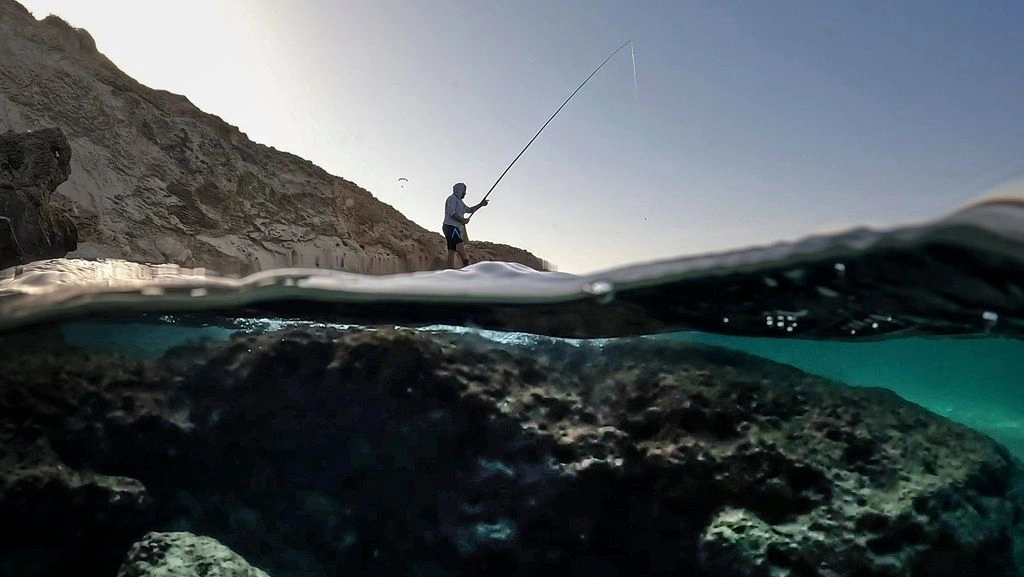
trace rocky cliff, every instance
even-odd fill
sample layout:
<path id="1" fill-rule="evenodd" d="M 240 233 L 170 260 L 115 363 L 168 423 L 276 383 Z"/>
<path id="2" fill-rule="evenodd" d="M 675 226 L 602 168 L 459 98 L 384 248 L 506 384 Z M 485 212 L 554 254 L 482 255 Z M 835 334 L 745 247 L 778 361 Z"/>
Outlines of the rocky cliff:
<path id="1" fill-rule="evenodd" d="M 125 74 L 98 51 L 90 35 L 53 16 L 38 21 L 14 0 L 0 0 L 0 132 L 58 127 L 66 133 L 73 151 L 70 178 L 58 191 L 69 199 L 73 218 L 80 232 L 79 248 L 70 256 L 105 257 L 206 267 L 228 275 L 281 266 L 320 267 L 359 272 L 384 273 L 444 268 L 444 248 L 441 234 L 421 228 L 353 183 L 331 175 L 306 160 L 253 142 L 243 133 L 214 115 L 201 111 L 182 96 L 145 87 Z M 536 268 L 546 267 L 542 261 L 526 251 L 502 245 L 474 241 L 469 254 L 477 259 L 517 262 Z"/>

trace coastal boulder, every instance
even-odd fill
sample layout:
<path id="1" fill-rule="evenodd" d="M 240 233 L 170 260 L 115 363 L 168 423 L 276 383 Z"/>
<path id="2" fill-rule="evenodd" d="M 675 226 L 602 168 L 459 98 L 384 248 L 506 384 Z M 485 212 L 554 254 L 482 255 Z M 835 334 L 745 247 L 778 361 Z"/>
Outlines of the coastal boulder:
<path id="1" fill-rule="evenodd" d="M 71 148 L 62 130 L 52 128 L 28 133 L 7 133 L 0 135 L 0 269 L 36 260 L 61 257 L 76 249 L 78 236 L 77 228 L 65 210 L 54 202 L 53 194 L 57 187 L 68 179 L 70 171 Z"/>

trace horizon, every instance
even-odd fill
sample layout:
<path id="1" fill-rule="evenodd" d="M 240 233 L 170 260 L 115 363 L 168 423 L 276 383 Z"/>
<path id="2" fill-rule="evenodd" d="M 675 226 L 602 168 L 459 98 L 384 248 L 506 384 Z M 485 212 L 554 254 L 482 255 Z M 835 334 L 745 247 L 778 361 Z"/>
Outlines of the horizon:
<path id="1" fill-rule="evenodd" d="M 801 10 L 688 3 L 677 11 L 658 3 L 640 8 L 618 2 L 502 5 L 438 2 L 429 10 L 413 4 L 349 2 L 356 10 L 317 0 L 290 3 L 287 9 L 266 0 L 189 0 L 170 7 L 111 0 L 82 4 L 69 0 L 21 0 L 38 20 L 51 13 L 90 33 L 100 51 L 129 76 L 150 87 L 184 95 L 199 108 L 235 126 L 255 142 L 294 154 L 362 187 L 422 227 L 439 233 L 443 202 L 456 180 L 469 184 L 468 204 L 475 204 L 550 114 L 608 53 L 627 39 L 635 40 L 636 85 L 629 50 L 622 50 L 565 108 L 502 180 L 469 228 L 470 237 L 524 248 L 566 272 L 582 274 L 628 264 L 795 240 L 809 235 L 861 226 L 885 228 L 944 216 L 987 191 L 1024 176 L 1024 122 L 1024 82 L 1013 66 L 1013 55 L 1024 53 L 1024 41 L 1012 32 L 1024 6 L 974 6 L 971 22 L 950 5 L 914 2 L 892 8 L 786 4 Z M 385 42 L 383 50 L 370 50 L 373 41 Z M 461 50 L 466 37 L 474 50 Z"/>

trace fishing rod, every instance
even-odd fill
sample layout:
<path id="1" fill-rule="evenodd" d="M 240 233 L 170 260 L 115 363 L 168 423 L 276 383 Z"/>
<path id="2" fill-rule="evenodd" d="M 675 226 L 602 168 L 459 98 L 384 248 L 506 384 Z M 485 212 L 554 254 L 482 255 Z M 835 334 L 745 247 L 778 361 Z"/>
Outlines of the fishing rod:
<path id="1" fill-rule="evenodd" d="M 628 40 L 610 55 L 583 81 L 551 116 L 541 127 L 533 137 L 499 177 L 482 199 L 486 200 L 489 195 L 495 188 L 501 180 L 516 162 L 536 139 L 544 129 L 573 97 L 578 92 L 588 83 L 590 79 L 596 75 L 598 71 L 620 51 L 628 45 L 632 45 L 632 40 Z"/>

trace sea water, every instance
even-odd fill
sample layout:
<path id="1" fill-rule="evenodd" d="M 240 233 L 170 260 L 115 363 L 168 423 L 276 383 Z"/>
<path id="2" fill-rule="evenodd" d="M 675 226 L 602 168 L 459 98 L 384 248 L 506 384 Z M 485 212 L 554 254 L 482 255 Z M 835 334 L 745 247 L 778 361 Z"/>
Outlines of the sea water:
<path id="1" fill-rule="evenodd" d="M 213 271 L 112 260 L 56 259 L 9 269 L 0 274 L 0 332 L 7 355 L 18 354 L 40 329 L 69 349 L 141 359 L 159 359 L 193 342 L 227 343 L 240 335 L 264 335 L 290 329 L 401 328 L 436 334 L 469 333 L 482 339 L 526 349 L 544 341 L 601 347 L 625 340 L 671 341 L 716 346 L 775 361 L 836 382 L 857 387 L 885 389 L 936 414 L 989 435 L 1021 460 L 1024 454 L 1024 203 L 1011 200 L 982 203 L 931 223 L 885 231 L 863 229 L 728 253 L 642 264 L 582 276 L 536 271 L 509 263 L 478 263 L 465 269 L 375 277 L 325 270 L 285 269 L 265 271 L 243 278 L 220 277 Z M 496 522 L 478 527 L 493 539 L 510 538 L 513 526 Z"/>

